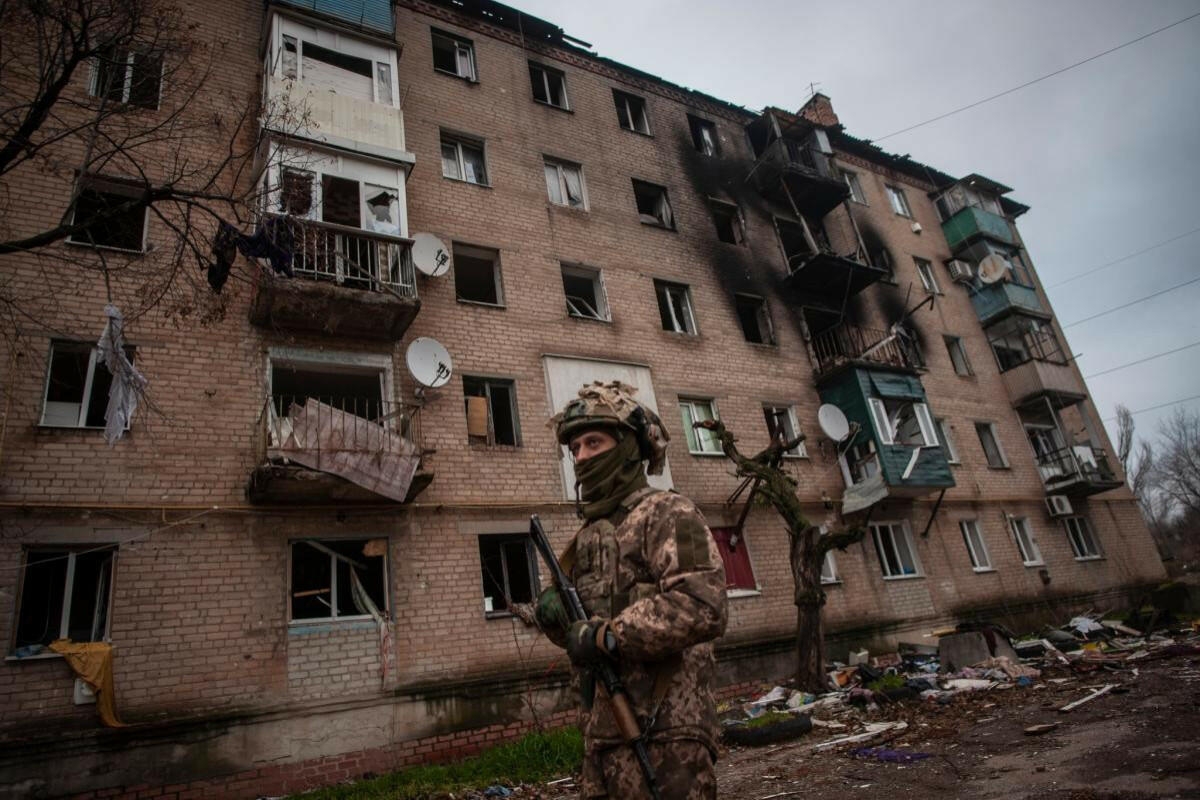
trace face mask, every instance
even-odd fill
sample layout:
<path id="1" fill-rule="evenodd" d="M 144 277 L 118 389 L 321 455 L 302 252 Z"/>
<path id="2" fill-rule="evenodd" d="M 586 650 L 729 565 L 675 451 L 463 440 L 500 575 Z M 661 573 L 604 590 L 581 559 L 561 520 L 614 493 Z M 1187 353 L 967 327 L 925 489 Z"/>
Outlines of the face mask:
<path id="1" fill-rule="evenodd" d="M 623 436 L 617 445 L 613 448 L 576 464 L 577 494 L 582 502 L 581 514 L 588 519 L 595 519 L 612 513 L 623 499 L 635 490 L 647 485 L 637 442 L 634 436 Z"/>

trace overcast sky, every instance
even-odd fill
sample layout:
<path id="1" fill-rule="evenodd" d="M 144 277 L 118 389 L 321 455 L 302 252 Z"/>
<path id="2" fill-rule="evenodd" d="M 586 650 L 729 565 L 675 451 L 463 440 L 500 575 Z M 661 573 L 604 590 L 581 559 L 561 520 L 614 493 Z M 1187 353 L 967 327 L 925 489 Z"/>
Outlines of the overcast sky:
<path id="1" fill-rule="evenodd" d="M 1200 282 L 1078 326 L 1071 322 L 1200 276 L 1200 232 L 1079 280 L 1055 285 L 1079 273 L 1200 228 L 1200 16 L 1112 54 L 961 114 L 879 142 L 881 146 L 957 175 L 979 172 L 1014 188 L 1012 197 L 1032 207 L 1017 223 L 1085 376 L 1200 340 Z M 829 97 L 849 134 L 872 140 L 1041 76 L 1200 12 L 1200 0 L 1011 2 L 852 0 L 824 3 L 754 0 L 736 4 L 706 0 L 608 0 L 604 2 L 515 0 L 515 7 L 561 26 L 568 34 L 592 43 L 596 53 L 754 110 L 771 104 L 796 110 L 808 99 L 810 81 Z M 1137 410 L 1200 394 L 1199 347 L 1088 380 L 1101 417 L 1111 417 L 1118 402 Z M 1200 399 L 1135 416 L 1139 434 L 1148 434 L 1176 408 L 1200 411 Z"/>

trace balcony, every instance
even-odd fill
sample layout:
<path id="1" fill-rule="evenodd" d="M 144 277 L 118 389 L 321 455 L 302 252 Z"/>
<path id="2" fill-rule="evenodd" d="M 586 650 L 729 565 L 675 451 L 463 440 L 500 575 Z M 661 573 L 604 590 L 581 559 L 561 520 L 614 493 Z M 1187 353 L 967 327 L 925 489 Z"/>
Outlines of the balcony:
<path id="1" fill-rule="evenodd" d="M 758 188 L 767 198 L 786 207 L 794 206 L 798 213 L 820 219 L 849 197 L 849 188 L 840 175 L 834 170 L 832 157 L 816 148 L 791 138 L 778 138 L 767 145 L 755 166 L 754 173 Z"/>
<path id="2" fill-rule="evenodd" d="M 1031 313 L 1048 319 L 1049 315 L 1045 311 L 1036 292 L 1033 288 L 1006 281 L 983 286 L 971 294 L 971 302 L 981 323 L 991 323 L 1012 312 L 1022 312 Z"/>
<path id="3" fill-rule="evenodd" d="M 304 109 L 303 124 L 296 130 L 282 132 L 356 152 L 373 153 L 408 162 L 413 158 L 407 153 L 403 111 L 399 108 L 319 87 L 283 77 L 268 75 L 267 89 L 269 102 L 278 108 Z"/>
<path id="4" fill-rule="evenodd" d="M 942 223 L 943 232 L 952 251 L 955 251 L 981 237 L 986 237 L 1008 245 L 1016 245 L 1017 243 L 1009 223 L 1004 217 L 972 205 L 963 207 Z"/>
<path id="5" fill-rule="evenodd" d="M 1075 371 L 1063 361 L 1056 361 L 1033 357 L 1027 361 L 1000 374 L 1013 405 L 1018 407 L 1046 396 L 1050 397 L 1054 406 L 1059 408 L 1076 403 L 1086 397 L 1086 389 Z"/>
<path id="6" fill-rule="evenodd" d="M 247 493 L 252 502 L 304 504 L 411 502 L 433 480 L 433 473 L 422 469 L 423 461 L 430 452 L 424 449 L 420 423 L 419 406 L 364 398 L 318 398 L 276 394 L 265 404 L 259 418 L 255 441 L 256 466 L 251 475 Z"/>
<path id="7" fill-rule="evenodd" d="M 404 334 L 420 309 L 411 254 L 411 240 L 329 223 L 271 215 L 278 221 L 281 237 L 291 243 L 293 279 L 261 273 L 249 315 L 252 322 L 266 328 L 397 342 Z"/>
<path id="8" fill-rule="evenodd" d="M 817 362 L 815 371 L 818 381 L 840 368 L 847 366 L 887 366 L 907 370 L 913 370 L 922 364 L 916 345 L 902 336 L 883 330 L 866 328 L 845 323 L 841 323 L 815 335 L 811 341 Z"/>
<path id="9" fill-rule="evenodd" d="M 376 33 L 392 36 L 395 30 L 391 0 L 273 0 L 276 4 L 302 10 Z"/>
<path id="10" fill-rule="evenodd" d="M 1048 494 L 1065 494 L 1083 496 L 1095 494 L 1120 487 L 1123 483 L 1116 475 L 1111 466 L 1106 451 L 1086 445 L 1075 445 L 1042 455 L 1037 460 L 1038 468 Z"/>

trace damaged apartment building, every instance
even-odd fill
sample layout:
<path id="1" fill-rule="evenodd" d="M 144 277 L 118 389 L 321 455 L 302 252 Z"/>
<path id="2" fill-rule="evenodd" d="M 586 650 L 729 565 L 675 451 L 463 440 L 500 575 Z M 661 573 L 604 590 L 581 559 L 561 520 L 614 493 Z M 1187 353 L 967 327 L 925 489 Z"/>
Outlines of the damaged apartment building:
<path id="1" fill-rule="evenodd" d="M 488 0 L 223 0 L 183 7 L 197 35 L 225 43 L 204 92 L 303 107 L 291 127 L 264 122 L 248 180 L 262 197 L 254 220 L 215 232 L 232 275 L 212 274 L 228 309 L 207 321 L 131 313 L 133 293 L 109 295 L 100 277 L 58 300 L 51 318 L 16 320 L 5 362 L 0 477 L 0 624 L 8 649 L 0 674 L 0 796 L 63 796 L 113 788 L 143 796 L 270 796 L 475 749 L 530 729 L 575 720 L 562 654 L 509 612 L 548 582 L 527 538 L 529 514 L 539 513 L 558 548 L 576 530 L 572 466 L 545 423 L 586 381 L 622 379 L 662 416 L 672 440 L 660 487 L 677 489 L 700 504 L 726 561 L 730 625 L 718 645 L 718 683 L 725 687 L 789 674 L 796 620 L 785 529 L 769 507 L 730 500 L 740 482 L 699 420 L 719 417 L 749 452 L 781 435 L 807 438 L 783 459 L 813 520 L 867 525 L 863 541 L 827 558 L 823 575 L 831 653 L 913 639 L 956 619 L 1016 619 L 1059 605 L 1099 603 L 1160 580 L 1164 570 L 1015 223 L 1029 209 L 992 177 L 948 174 L 850 135 L 821 93 L 798 110 L 748 110 L 601 57 L 554 25 Z M 160 217 L 140 211 L 60 249 L 98 248 L 116 266 L 173 245 Z M 125 79 L 109 98 L 153 119 L 171 105 L 172 84 L 152 74 L 172 53 L 138 53 L 118 63 Z M 12 182 L 10 192 L 61 196 L 61 205 L 30 203 L 12 227 L 53 224 L 71 196 L 69 175 Z M 76 215 L 123 196 L 121 169 L 88 176 Z M 128 423 L 106 419 L 111 386 L 145 398 Z M 9 282 L 45 280 L 29 256 L 3 255 Z M 65 90 L 84 103 L 97 87 L 94 65 Z M 87 643 L 111 643 L 109 669 L 93 663 Z M 95 693 L 77 672 L 112 680 Z"/>

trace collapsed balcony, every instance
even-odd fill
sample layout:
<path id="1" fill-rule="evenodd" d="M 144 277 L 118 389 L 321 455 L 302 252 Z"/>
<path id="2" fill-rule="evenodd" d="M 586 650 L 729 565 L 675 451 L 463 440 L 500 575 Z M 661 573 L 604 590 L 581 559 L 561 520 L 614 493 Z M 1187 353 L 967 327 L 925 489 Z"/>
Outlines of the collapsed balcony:
<path id="1" fill-rule="evenodd" d="M 821 219 L 850 196 L 849 186 L 836 167 L 827 132 L 804 118 L 776 109 L 766 111 L 746 126 L 746 133 L 757 159 L 752 171 L 758 189 L 767 199 L 793 209 L 796 213 Z"/>
<path id="2" fill-rule="evenodd" d="M 259 418 L 256 442 L 256 466 L 251 475 L 248 494 L 253 502 L 310 504 L 394 501 L 398 503 L 411 502 L 433 479 L 432 472 L 422 469 L 424 457 L 431 452 L 424 449 L 418 406 L 358 396 L 341 398 L 277 394 L 268 399 Z"/>
<path id="3" fill-rule="evenodd" d="M 267 328 L 389 341 L 400 340 L 420 309 L 411 254 L 412 240 L 337 224 L 278 215 L 269 215 L 281 231 L 281 240 L 291 245 L 293 279 L 262 272 L 250 310 L 251 322 Z"/>
<path id="4" fill-rule="evenodd" d="M 821 221 L 802 218 L 797 222 L 776 218 L 776 225 L 784 251 L 789 272 L 787 282 L 794 290 L 806 296 L 822 298 L 833 307 L 839 307 L 846 297 L 856 295 L 874 283 L 888 276 L 887 270 L 871 265 L 860 242 L 855 247 L 852 243 L 846 253 L 836 252 L 825 225 Z"/>

